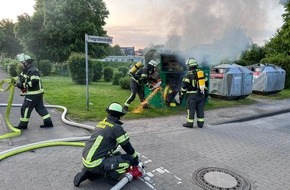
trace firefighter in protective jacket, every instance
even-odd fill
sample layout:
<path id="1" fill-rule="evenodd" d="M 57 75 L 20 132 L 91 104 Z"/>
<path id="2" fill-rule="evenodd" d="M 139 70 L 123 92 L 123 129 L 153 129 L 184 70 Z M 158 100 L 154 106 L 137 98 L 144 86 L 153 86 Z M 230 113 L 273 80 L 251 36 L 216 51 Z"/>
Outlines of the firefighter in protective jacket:
<path id="1" fill-rule="evenodd" d="M 34 108 L 38 114 L 42 117 L 43 121 L 43 125 L 40 125 L 40 128 L 46 128 L 53 127 L 53 124 L 50 115 L 44 105 L 43 100 L 44 89 L 43 89 L 39 71 L 33 63 L 33 59 L 31 59 L 29 55 L 19 54 L 17 57 L 23 65 L 23 70 L 18 77 L 20 81 L 15 85 L 22 91 L 21 95 L 25 96 L 24 101 L 21 108 L 21 116 L 19 124 L 15 127 L 22 130 L 27 128 L 30 116 Z"/>
<path id="2" fill-rule="evenodd" d="M 186 63 L 188 67 L 188 72 L 184 78 L 182 82 L 181 93 L 181 100 L 186 93 L 187 95 L 187 100 L 186 104 L 187 110 L 187 114 L 186 123 L 182 126 L 189 128 L 193 128 L 195 116 L 195 112 L 196 113 L 197 125 L 201 128 L 203 127 L 204 123 L 204 112 L 205 98 L 207 91 L 207 79 L 205 76 L 203 71 L 197 68 L 198 64 L 194 58 L 191 58 L 186 61 Z"/>
<path id="3" fill-rule="evenodd" d="M 130 82 L 130 87 L 131 93 L 129 97 L 124 104 L 124 110 L 127 112 L 131 103 L 132 102 L 133 102 L 136 97 L 136 95 L 137 93 L 141 102 L 144 102 L 145 98 L 144 85 L 147 84 L 155 83 L 159 82 L 153 77 L 151 76 L 155 73 L 157 65 L 157 62 L 153 60 L 151 60 L 148 64 L 147 66 L 139 68 L 135 73 L 130 73 L 131 77 Z M 146 104 L 144 104 L 143 108 L 147 108 L 149 106 Z"/>
<path id="4" fill-rule="evenodd" d="M 83 167 L 82 171 L 77 174 L 74 179 L 74 186 L 78 187 L 83 180 L 89 179 L 91 180 L 103 175 L 105 178 L 116 181 L 116 182 L 122 178 L 127 169 L 131 166 L 139 164 L 138 154 L 133 147 L 130 142 L 128 133 L 123 129 L 120 119 L 125 113 L 122 107 L 119 103 L 113 102 L 106 109 L 108 116 L 104 120 L 97 124 L 96 128 L 89 140 L 85 145 L 82 155 Z M 117 149 L 119 144 L 126 153 L 127 154 L 121 154 Z"/>

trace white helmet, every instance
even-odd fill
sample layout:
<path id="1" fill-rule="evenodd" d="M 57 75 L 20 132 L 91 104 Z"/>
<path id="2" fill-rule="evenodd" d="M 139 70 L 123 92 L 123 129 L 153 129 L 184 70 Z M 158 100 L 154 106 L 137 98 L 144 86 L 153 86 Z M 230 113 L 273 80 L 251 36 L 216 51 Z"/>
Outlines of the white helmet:
<path id="1" fill-rule="evenodd" d="M 148 64 L 149 65 L 151 65 L 155 67 L 159 64 L 154 60 L 151 60 Z"/>
<path id="2" fill-rule="evenodd" d="M 24 62 L 30 63 L 34 60 L 34 58 L 33 60 L 30 56 L 23 53 L 22 54 L 18 54 L 17 57 L 17 59 L 22 63 L 26 63 Z"/>
<path id="3" fill-rule="evenodd" d="M 197 67 L 198 66 L 197 61 L 193 58 L 189 58 L 186 62 L 186 63 L 189 68 L 192 67 Z"/>

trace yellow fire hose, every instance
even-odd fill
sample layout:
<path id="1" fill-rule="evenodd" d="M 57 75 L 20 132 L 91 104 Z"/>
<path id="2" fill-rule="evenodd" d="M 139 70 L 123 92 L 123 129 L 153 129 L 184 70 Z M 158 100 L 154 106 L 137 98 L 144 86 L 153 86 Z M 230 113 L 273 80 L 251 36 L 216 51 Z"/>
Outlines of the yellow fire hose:
<path id="1" fill-rule="evenodd" d="M 1 152 L 0 153 L 0 161 L 8 157 L 12 156 L 16 154 L 35 149 L 40 148 L 52 146 L 83 146 L 86 144 L 83 142 L 73 142 L 76 141 L 87 141 L 89 138 L 89 136 L 85 137 L 76 137 L 60 139 L 48 140 L 50 141 L 45 141 L 29 144 L 11 149 Z M 5 117 L 5 122 L 6 124 L 12 132 L 6 133 L 0 136 L 0 140 L 3 139 L 17 136 L 21 135 L 21 130 L 17 129 L 13 127 L 9 119 L 10 111 L 12 106 L 21 107 L 21 104 L 12 104 L 14 95 L 14 83 L 16 79 L 17 78 L 14 78 L 10 79 L 5 79 L 0 81 L 0 92 L 9 91 L 10 91 L 9 97 L 8 100 L 8 104 L 0 104 L 0 106 L 5 106 L 7 107 Z M 61 108 L 65 111 L 62 114 L 62 121 L 67 124 L 73 126 L 79 127 L 90 130 L 94 130 L 96 128 L 95 127 L 83 124 L 81 124 L 66 120 L 65 116 L 67 112 L 67 110 L 65 107 L 56 105 L 47 105 L 44 107 L 57 108 Z M 5 83 L 7 87 L 3 88 L 3 86 Z"/>
<path id="2" fill-rule="evenodd" d="M 0 140 L 6 138 L 8 138 L 13 137 L 21 135 L 21 130 L 18 129 L 13 127 L 10 122 L 9 117 L 11 108 L 12 100 L 13 102 L 14 92 L 14 86 L 15 78 L 11 78 L 13 79 L 5 79 L 0 81 L 0 92 L 10 91 L 10 93 L 8 99 L 8 104 L 5 115 L 5 120 L 6 124 L 12 132 L 10 132 L 0 136 Z M 7 87 L 4 89 L 3 90 L 3 86 L 6 82 L 7 83 Z"/>

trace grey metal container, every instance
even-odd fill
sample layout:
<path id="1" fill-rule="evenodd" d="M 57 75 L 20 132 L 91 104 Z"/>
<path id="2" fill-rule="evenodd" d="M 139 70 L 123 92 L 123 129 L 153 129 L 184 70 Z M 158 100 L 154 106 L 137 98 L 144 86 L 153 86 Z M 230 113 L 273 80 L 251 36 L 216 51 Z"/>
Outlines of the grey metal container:
<path id="1" fill-rule="evenodd" d="M 227 99 L 241 99 L 246 97 L 252 93 L 252 87 L 253 73 L 248 68 L 235 64 L 220 64 L 222 65 L 215 66 L 211 68 L 210 75 L 209 95 L 214 98 Z"/>
<path id="2" fill-rule="evenodd" d="M 280 67 L 273 64 L 254 64 L 246 67 L 249 69 L 253 72 L 253 93 L 260 94 L 274 94 L 279 92 L 284 89 L 285 84 L 286 72 L 285 70 L 284 70 Z"/>

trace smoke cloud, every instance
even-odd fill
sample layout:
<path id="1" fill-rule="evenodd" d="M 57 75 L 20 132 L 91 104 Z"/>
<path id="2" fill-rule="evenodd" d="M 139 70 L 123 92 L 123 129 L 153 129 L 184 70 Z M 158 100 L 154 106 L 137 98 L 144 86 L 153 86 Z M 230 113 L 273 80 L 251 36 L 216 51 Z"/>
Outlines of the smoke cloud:
<path id="1" fill-rule="evenodd" d="M 200 62 L 205 62 L 212 65 L 218 63 L 223 60 L 235 60 L 240 56 L 242 51 L 246 49 L 252 43 L 258 43 L 253 40 L 253 36 L 256 40 L 258 36 L 262 36 L 267 32 L 266 28 L 270 18 L 268 13 L 285 1 L 271 0 L 193 0 L 167 0 L 154 5 L 159 12 L 158 20 L 159 24 L 163 25 L 167 32 L 166 47 L 173 50 L 178 50 L 183 52 L 185 58 L 194 57 Z M 162 8 L 157 5 L 163 3 Z"/>

